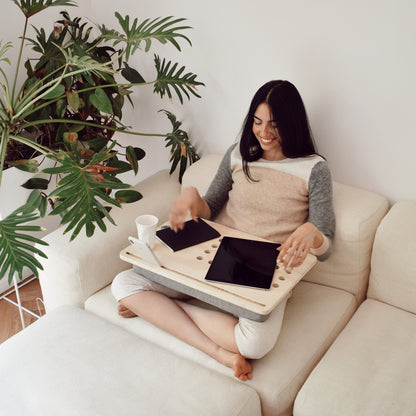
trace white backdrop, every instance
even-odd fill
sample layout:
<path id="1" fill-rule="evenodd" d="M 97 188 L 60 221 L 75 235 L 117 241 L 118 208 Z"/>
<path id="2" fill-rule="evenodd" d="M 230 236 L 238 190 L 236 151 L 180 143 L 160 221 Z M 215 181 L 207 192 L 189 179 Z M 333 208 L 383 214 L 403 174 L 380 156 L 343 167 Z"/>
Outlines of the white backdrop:
<path id="1" fill-rule="evenodd" d="M 185 0 L 155 0 L 128 1 L 90 0 L 93 20 L 112 23 L 115 6 L 121 13 L 140 18 L 171 15 L 187 18 L 193 29 L 189 33 L 193 44 L 192 48 L 183 43 L 183 54 L 176 53 L 171 47 L 161 47 L 158 53 L 183 62 L 189 70 L 197 73 L 207 87 L 199 89 L 203 98 L 194 100 L 175 111 L 182 117 L 201 154 L 224 151 L 237 137 L 251 97 L 261 84 L 271 79 L 288 79 L 295 83 L 303 96 L 319 151 L 327 158 L 336 180 L 382 193 L 392 201 L 404 198 L 416 198 L 416 136 L 414 131 L 416 83 L 416 51 L 414 45 L 416 37 L 416 3 L 412 0 L 337 0 L 294 0 L 290 2 L 279 0 L 240 1 L 236 0 L 212 0 L 208 2 Z M 148 131 L 153 127 L 165 126 L 163 117 L 152 117 L 141 108 L 130 120 L 138 120 Z M 163 165 L 163 153 L 156 149 L 149 159 Z M 136 62 L 143 66 L 141 55 Z"/>
<path id="2" fill-rule="evenodd" d="M 223 152 L 237 137 L 251 97 L 259 86 L 270 79 L 287 79 L 295 83 L 304 99 L 319 151 L 327 158 L 336 180 L 382 193 L 392 201 L 404 198 L 416 198 L 416 170 L 414 159 L 416 144 L 414 129 L 416 57 L 414 42 L 416 38 L 416 3 L 412 0 L 337 0 L 294 0 L 290 2 L 279 0 L 240 1 L 236 0 L 213 0 L 209 2 L 192 0 L 117 0 L 81 0 L 79 8 L 67 8 L 73 16 L 87 16 L 94 22 L 116 27 L 115 11 L 142 19 L 148 17 L 167 16 L 186 17 L 193 28 L 187 32 L 193 43 L 192 47 L 182 42 L 183 52 L 179 53 L 172 46 L 159 46 L 147 54 L 139 52 L 130 63 L 142 72 L 147 80 L 153 80 L 152 64 L 154 52 L 184 64 L 188 70 L 196 73 L 206 86 L 199 89 L 202 99 L 193 99 L 181 107 L 177 100 L 172 103 L 167 99 L 161 101 L 152 96 L 152 87 L 141 87 L 134 94 L 135 109 L 125 108 L 125 123 L 142 132 L 168 132 L 170 125 L 165 116 L 156 111 L 162 108 L 174 111 L 182 120 L 200 154 Z M 161 138 L 138 138 L 129 136 L 127 140 L 145 148 L 149 155 L 141 162 L 139 178 L 130 178 L 133 183 L 167 166 L 168 153 Z M 0 38 L 14 41 L 21 29 L 19 12 L 12 1 L 6 1 L 0 19 Z M 51 26 L 60 9 L 52 8 L 45 13 L 37 15 L 33 21 L 36 25 Z"/>

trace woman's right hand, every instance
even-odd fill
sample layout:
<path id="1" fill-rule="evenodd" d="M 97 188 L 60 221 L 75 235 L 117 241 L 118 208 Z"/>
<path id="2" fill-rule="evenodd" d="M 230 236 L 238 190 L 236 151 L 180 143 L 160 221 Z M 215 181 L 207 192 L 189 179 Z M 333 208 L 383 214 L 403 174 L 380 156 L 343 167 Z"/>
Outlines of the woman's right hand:
<path id="1" fill-rule="evenodd" d="M 210 209 L 206 203 L 199 194 L 198 190 L 194 187 L 189 187 L 184 189 L 180 195 L 172 205 L 169 216 L 169 221 L 172 228 L 175 231 L 182 230 L 189 213 L 194 221 L 197 221 L 198 217 L 209 219 L 210 215 Z"/>

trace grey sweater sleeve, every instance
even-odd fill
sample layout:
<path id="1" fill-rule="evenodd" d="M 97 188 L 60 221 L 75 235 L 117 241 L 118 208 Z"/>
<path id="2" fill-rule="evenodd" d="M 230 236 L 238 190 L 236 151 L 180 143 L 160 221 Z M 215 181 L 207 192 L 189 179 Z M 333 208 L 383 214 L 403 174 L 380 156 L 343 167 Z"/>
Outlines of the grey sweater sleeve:
<path id="1" fill-rule="evenodd" d="M 335 232 L 335 217 L 333 204 L 332 180 L 330 171 L 326 162 L 323 161 L 316 164 L 312 169 L 309 181 L 309 221 L 313 224 L 329 239 L 330 247 L 326 253 L 318 257 L 319 261 L 324 261 L 330 256 L 332 249 L 332 244 Z"/>
<path id="2" fill-rule="evenodd" d="M 236 142 L 227 150 L 220 164 L 217 172 L 206 193 L 203 198 L 208 205 L 211 211 L 211 219 L 214 219 L 219 213 L 228 200 L 228 194 L 232 187 L 233 183 L 231 168 L 231 154 L 237 144 Z"/>

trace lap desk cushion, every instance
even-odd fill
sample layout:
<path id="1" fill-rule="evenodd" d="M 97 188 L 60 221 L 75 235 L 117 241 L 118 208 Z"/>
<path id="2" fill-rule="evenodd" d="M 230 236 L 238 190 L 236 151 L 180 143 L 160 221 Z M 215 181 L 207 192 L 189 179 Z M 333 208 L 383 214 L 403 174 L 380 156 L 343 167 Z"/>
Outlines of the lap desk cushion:
<path id="1" fill-rule="evenodd" d="M 274 349 L 262 359 L 253 361 L 253 379 L 244 383 L 256 390 L 260 397 L 263 416 L 291 414 L 293 402 L 297 392 L 312 369 L 351 317 L 356 308 L 355 297 L 345 291 L 307 282 L 299 282 L 287 304 L 281 333 Z M 174 356 L 180 356 L 234 379 L 232 370 L 220 364 L 205 354 L 188 345 L 137 317 L 128 319 L 122 318 L 117 314 L 117 304 L 111 294 L 109 286 L 88 299 L 85 305 L 86 309 L 136 334 L 140 337 L 174 352 Z"/>
<path id="2" fill-rule="evenodd" d="M 311 374 L 296 398 L 294 415 L 299 416 L 331 416 L 335 415 L 352 416 L 360 415 L 373 416 L 416 416 L 416 315 L 377 301 L 369 299 L 362 304 L 352 319 Z"/>
<path id="3" fill-rule="evenodd" d="M 9 416 L 48 416 L 85 415 L 92 416 L 135 415 L 176 415 L 180 416 L 211 415 L 260 415 L 260 405 L 257 393 L 247 385 L 220 375 L 181 358 L 85 311 L 74 307 L 64 306 L 49 313 L 31 326 L 0 345 L 0 413 Z"/>

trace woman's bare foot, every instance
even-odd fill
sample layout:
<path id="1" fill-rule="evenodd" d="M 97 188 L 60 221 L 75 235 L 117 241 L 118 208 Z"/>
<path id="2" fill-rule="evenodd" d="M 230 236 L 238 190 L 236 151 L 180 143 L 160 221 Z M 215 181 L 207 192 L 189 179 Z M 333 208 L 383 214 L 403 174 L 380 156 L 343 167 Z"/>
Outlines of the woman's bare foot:
<path id="1" fill-rule="evenodd" d="M 246 381 L 252 378 L 252 367 L 250 363 L 242 356 L 239 354 L 235 354 L 234 363 L 232 367 L 234 371 L 234 375 L 242 381 Z"/>
<path id="2" fill-rule="evenodd" d="M 231 352 L 220 347 L 214 355 L 213 353 L 213 358 L 214 358 L 221 363 L 233 369 L 235 377 L 240 379 L 242 381 L 246 381 L 252 378 L 252 367 L 250 363 L 240 354 Z"/>
<path id="3" fill-rule="evenodd" d="M 136 317 L 137 315 L 129 309 L 123 305 L 121 304 L 119 304 L 118 307 L 118 314 L 123 317 L 125 318 L 129 318 Z"/>

